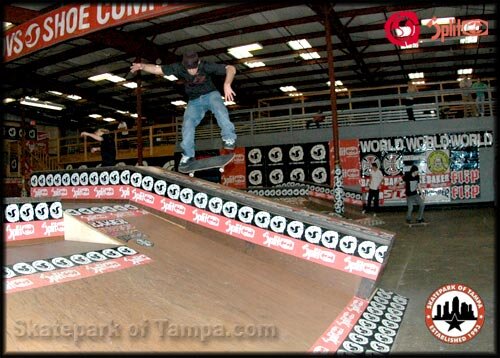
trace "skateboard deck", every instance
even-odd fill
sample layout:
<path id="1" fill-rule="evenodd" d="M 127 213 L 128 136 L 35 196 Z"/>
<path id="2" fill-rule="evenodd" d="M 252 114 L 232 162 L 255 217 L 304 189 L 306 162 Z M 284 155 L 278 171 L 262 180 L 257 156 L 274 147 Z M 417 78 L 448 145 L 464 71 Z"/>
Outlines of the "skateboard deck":
<path id="1" fill-rule="evenodd" d="M 427 226 L 428 224 L 428 222 L 416 223 L 418 222 L 413 222 L 409 223 L 406 223 L 406 225 L 410 227 L 417 226 Z"/>
<path id="2" fill-rule="evenodd" d="M 195 172 L 200 171 L 211 169 L 218 168 L 220 172 L 224 172 L 224 167 L 231 162 L 234 158 L 234 153 L 232 154 L 223 155 L 212 157 L 195 160 L 191 163 L 183 170 L 178 171 L 183 173 L 188 174 L 193 177 Z"/>

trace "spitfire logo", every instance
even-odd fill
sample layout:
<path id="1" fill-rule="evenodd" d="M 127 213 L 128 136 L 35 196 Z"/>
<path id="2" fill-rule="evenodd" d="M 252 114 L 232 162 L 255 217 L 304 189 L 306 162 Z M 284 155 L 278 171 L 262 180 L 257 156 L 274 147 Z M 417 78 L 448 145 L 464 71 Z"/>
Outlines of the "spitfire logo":
<path id="1" fill-rule="evenodd" d="M 21 204 L 19 211 L 21 220 L 24 221 L 28 222 L 34 220 L 34 211 L 33 207 L 31 203 L 26 203 L 22 205 Z"/>
<path id="2" fill-rule="evenodd" d="M 314 183 L 321 184 L 325 183 L 327 180 L 327 173 L 326 168 L 322 167 L 317 167 L 319 168 L 316 168 L 312 171 L 311 176 Z"/>
<path id="3" fill-rule="evenodd" d="M 98 207 L 91 207 L 90 210 L 95 213 L 101 214 L 105 212 L 102 208 Z"/>
<path id="4" fill-rule="evenodd" d="M 89 181 L 90 185 L 91 185 L 95 186 L 99 184 L 99 176 L 97 172 L 91 172 L 89 175 Z"/>
<path id="5" fill-rule="evenodd" d="M 157 180 L 154 184 L 153 188 L 155 193 L 158 195 L 162 196 L 165 195 L 167 186 L 167 183 L 163 180 Z"/>
<path id="6" fill-rule="evenodd" d="M 110 206 L 102 206 L 101 208 L 103 212 L 108 213 L 113 213 L 118 211 L 114 208 Z"/>
<path id="7" fill-rule="evenodd" d="M 138 207 L 135 206 L 131 204 L 125 204 L 124 207 L 128 210 L 138 210 Z"/>
<path id="8" fill-rule="evenodd" d="M 420 31 L 419 21 L 416 13 L 411 11 L 402 11 L 394 14 L 389 17 L 384 26 L 386 36 L 391 43 L 401 47 L 410 45 L 418 42 Z"/>
<path id="9" fill-rule="evenodd" d="M 286 220 L 284 217 L 280 216 L 274 216 L 270 221 L 270 226 L 273 231 L 278 233 L 282 233 L 285 231 L 286 227 Z"/>
<path id="10" fill-rule="evenodd" d="M 49 262 L 45 260 L 39 260 L 32 262 L 32 264 L 31 264 L 35 269 L 39 271 L 46 272 L 52 271 L 56 269 L 54 265 Z"/>
<path id="11" fill-rule="evenodd" d="M 262 154 L 261 149 L 257 148 L 254 148 L 250 150 L 247 157 L 248 157 L 249 162 L 253 164 L 258 164 L 262 163 Z"/>
<path id="12" fill-rule="evenodd" d="M 142 188 L 147 191 L 151 191 L 153 187 L 153 185 L 154 179 L 150 176 L 145 176 L 142 180 Z"/>
<path id="13" fill-rule="evenodd" d="M 79 175 L 78 173 L 75 173 L 71 174 L 70 178 L 70 182 L 72 186 L 78 186 L 80 183 L 79 179 Z"/>
<path id="14" fill-rule="evenodd" d="M 255 170 L 251 171 L 248 177 L 250 185 L 258 186 L 262 184 L 263 180 L 263 176 L 261 171 L 259 170 Z"/>
<path id="15" fill-rule="evenodd" d="M 54 219 L 58 219 L 62 218 L 63 214 L 62 206 L 60 202 L 54 202 L 50 205 L 49 212 L 50 216 Z"/>
<path id="16" fill-rule="evenodd" d="M 91 210 L 87 208 L 79 208 L 77 209 L 81 214 L 86 215 L 92 215 L 94 212 Z"/>
<path id="17" fill-rule="evenodd" d="M 302 147 L 300 146 L 292 146 L 289 151 L 289 157 L 292 162 L 299 162 L 303 160 L 304 158 L 304 151 Z"/>
<path id="18" fill-rule="evenodd" d="M 106 256 L 105 256 L 98 252 L 92 251 L 87 253 L 86 252 L 86 257 L 93 261 L 103 261 L 107 259 Z M 119 251 L 119 248 L 118 249 Z"/>
<path id="19" fill-rule="evenodd" d="M 251 223 L 253 219 L 254 213 L 254 209 L 248 206 L 244 206 L 240 208 L 238 212 L 238 219 L 243 222 L 246 223 Z"/>
<path id="20" fill-rule="evenodd" d="M 36 269 L 35 269 L 30 265 L 26 263 L 22 262 L 21 263 L 17 263 L 13 265 L 12 269 L 18 273 L 26 275 L 36 273 Z"/>
<path id="21" fill-rule="evenodd" d="M 321 144 L 317 144 L 312 147 L 310 151 L 311 158 L 315 161 L 322 161 L 326 160 L 326 150 L 325 145 Z"/>
<path id="22" fill-rule="evenodd" d="M 208 195 L 204 193 L 200 192 L 201 193 L 197 193 L 194 197 L 194 205 L 199 208 L 201 209 L 205 209 L 208 203 Z"/>
<path id="23" fill-rule="evenodd" d="M 309 226 L 305 231 L 305 240 L 311 243 L 315 244 L 319 243 L 322 237 L 322 231 L 320 227 L 316 226 Z"/>
<path id="24" fill-rule="evenodd" d="M 302 222 L 296 221 L 291 221 L 287 226 L 287 234 L 293 238 L 298 239 L 302 237 L 304 230 L 304 225 Z"/>
<path id="25" fill-rule="evenodd" d="M 66 213 L 73 216 L 79 216 L 83 214 L 77 210 L 73 209 L 68 209 L 64 211 L 66 212 L 64 213 Z"/>
<path id="26" fill-rule="evenodd" d="M 47 174 L 46 179 L 46 185 L 48 186 L 52 186 L 54 183 L 53 178 L 53 174 Z"/>
<path id="27" fill-rule="evenodd" d="M 171 184 L 167 189 L 167 194 L 169 198 L 173 200 L 177 200 L 179 199 L 180 191 L 180 186 L 176 184 Z"/>
<path id="28" fill-rule="evenodd" d="M 283 183 L 284 177 L 284 175 L 282 169 L 273 169 L 269 175 L 269 178 L 272 184 L 275 185 Z"/>
<path id="29" fill-rule="evenodd" d="M 339 246 L 340 250 L 345 253 L 349 254 L 353 254 L 356 250 L 357 246 L 357 240 L 355 237 L 351 236 L 344 236 L 340 241 Z"/>
<path id="30" fill-rule="evenodd" d="M 62 185 L 65 186 L 69 186 L 71 184 L 70 175 L 69 173 L 64 173 L 62 176 Z M 39 183 L 41 186 L 44 186 L 44 184 L 42 185 L 40 180 L 39 178 Z"/>
<path id="31" fill-rule="evenodd" d="M 375 252 L 375 255 L 374 255 L 377 262 L 382 263 L 383 263 L 385 256 L 386 253 L 388 249 L 388 247 L 387 245 L 383 245 L 383 246 L 378 247 Z"/>
<path id="32" fill-rule="evenodd" d="M 82 265 L 91 263 L 92 261 L 88 258 L 81 254 L 76 254 L 71 256 L 70 255 L 70 260 L 78 264 Z"/>
<path id="33" fill-rule="evenodd" d="M 116 170 L 115 170 L 111 172 L 109 178 L 110 184 L 114 185 L 118 185 L 120 180 L 120 175 L 118 171 Z"/>
<path id="34" fill-rule="evenodd" d="M 366 259 L 371 259 L 374 257 L 376 246 L 374 242 L 366 240 L 360 244 L 359 243 L 358 250 L 359 256 Z"/>
<path id="35" fill-rule="evenodd" d="M 123 170 L 120 175 L 120 179 L 122 184 L 127 185 L 130 183 L 130 171 L 128 170 Z"/>
<path id="36" fill-rule="evenodd" d="M 38 179 L 38 185 L 42 187 L 45 186 L 45 176 L 42 174 L 41 174 Z"/>
<path id="37" fill-rule="evenodd" d="M 134 187 L 138 188 L 141 186 L 142 178 L 142 174 L 136 172 L 132 174 L 130 179 L 131 183 Z"/>
<path id="38" fill-rule="evenodd" d="M 38 186 L 38 177 L 36 175 L 32 175 L 31 178 L 30 183 L 32 187 L 34 187 Z"/>
<path id="39" fill-rule="evenodd" d="M 229 218 L 235 218 L 237 214 L 237 204 L 229 201 L 223 204 L 222 211 L 224 215 L 225 216 Z"/>
<path id="40" fill-rule="evenodd" d="M 102 252 L 104 255 L 108 257 L 113 259 L 116 258 L 122 257 L 123 255 L 117 251 L 113 249 L 104 249 Z"/>
<path id="41" fill-rule="evenodd" d="M 255 225 L 261 228 L 266 229 L 267 229 L 270 223 L 271 217 L 270 213 L 263 211 L 259 211 L 255 216 Z"/>
<path id="42" fill-rule="evenodd" d="M 222 211 L 222 207 L 223 203 L 222 199 L 217 197 L 210 198 L 208 206 L 210 211 L 214 213 L 218 214 Z"/>
<path id="43" fill-rule="evenodd" d="M 321 244 L 325 247 L 331 249 L 335 249 L 338 243 L 339 237 L 339 236 L 338 232 L 333 231 L 329 230 L 324 232 L 321 238 Z"/>
<path id="44" fill-rule="evenodd" d="M 87 172 L 84 172 L 80 173 L 80 185 L 84 186 L 88 185 L 89 177 L 88 173 Z"/>
<path id="45" fill-rule="evenodd" d="M 302 182 L 305 181 L 305 174 L 304 169 L 300 168 L 296 168 L 292 170 L 290 174 L 290 180 L 293 181 L 298 181 Z"/>
<path id="46" fill-rule="evenodd" d="M 193 202 L 194 193 L 192 189 L 188 188 L 185 188 L 180 191 L 180 199 L 183 203 L 190 204 Z"/>
<path id="47" fill-rule="evenodd" d="M 282 149 L 279 147 L 274 147 L 269 151 L 268 155 L 268 159 L 273 163 L 279 163 L 283 161 L 283 156 Z"/>
<path id="48" fill-rule="evenodd" d="M 56 173 L 55 175 L 54 173 L 54 186 L 60 186 L 62 182 L 62 177 L 60 173 Z"/>
<path id="49" fill-rule="evenodd" d="M 47 220 L 49 215 L 49 209 L 47 203 L 38 203 L 35 208 L 35 215 L 38 220 Z"/>
<path id="50" fill-rule="evenodd" d="M 10 204 L 6 206 L 5 211 L 5 217 L 7 221 L 12 223 L 17 222 L 19 221 L 20 217 L 19 207 L 18 204 Z"/>

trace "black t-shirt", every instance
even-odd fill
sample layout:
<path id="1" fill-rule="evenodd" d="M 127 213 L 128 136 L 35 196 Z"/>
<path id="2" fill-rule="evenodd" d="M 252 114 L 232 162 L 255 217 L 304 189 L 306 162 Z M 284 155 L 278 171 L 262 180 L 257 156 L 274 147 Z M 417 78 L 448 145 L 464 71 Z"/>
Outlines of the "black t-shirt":
<path id="1" fill-rule="evenodd" d="M 185 67 L 180 63 L 175 63 L 171 65 L 165 65 L 161 67 L 164 75 L 173 75 L 185 81 L 185 91 L 189 99 L 190 100 L 195 99 L 203 95 L 216 90 L 216 88 L 212 80 L 212 75 L 226 75 L 226 65 L 200 61 L 197 73 L 195 76 L 190 75 Z"/>
<path id="2" fill-rule="evenodd" d="M 418 173 L 415 177 L 411 175 L 411 172 L 406 172 L 403 177 L 403 179 L 405 182 L 405 193 L 407 197 L 409 196 L 413 196 L 418 195 L 418 185 L 420 181 L 420 179 Z"/>
<path id="3" fill-rule="evenodd" d="M 100 143 L 102 163 L 102 166 L 111 166 L 115 165 L 116 159 L 116 150 L 114 140 L 114 136 L 111 134 L 106 134 L 102 135 L 103 140 Z"/>

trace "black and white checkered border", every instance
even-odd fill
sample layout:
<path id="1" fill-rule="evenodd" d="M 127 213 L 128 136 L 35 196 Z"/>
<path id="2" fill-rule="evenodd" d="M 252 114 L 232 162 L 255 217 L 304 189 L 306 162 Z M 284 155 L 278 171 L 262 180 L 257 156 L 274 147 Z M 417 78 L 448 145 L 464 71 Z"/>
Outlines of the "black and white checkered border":
<path id="1" fill-rule="evenodd" d="M 91 171 L 62 172 L 53 174 L 53 183 L 60 177 L 63 186 L 91 185 L 95 186 L 102 185 L 127 185 L 160 195 L 213 213 L 267 230 L 329 249 L 376 262 L 383 263 L 388 246 L 369 240 L 360 239 L 351 235 L 345 235 L 336 231 L 278 215 L 262 210 L 255 209 L 247 205 L 207 194 L 176 183 L 167 182 L 164 178 L 159 178 L 155 176 L 127 169 L 119 168 L 109 172 L 105 170 Z M 38 174 L 34 173 L 31 178 L 31 183 L 40 183 L 40 179 L 33 179 L 34 175 L 44 176 L 46 181 L 45 173 Z"/>

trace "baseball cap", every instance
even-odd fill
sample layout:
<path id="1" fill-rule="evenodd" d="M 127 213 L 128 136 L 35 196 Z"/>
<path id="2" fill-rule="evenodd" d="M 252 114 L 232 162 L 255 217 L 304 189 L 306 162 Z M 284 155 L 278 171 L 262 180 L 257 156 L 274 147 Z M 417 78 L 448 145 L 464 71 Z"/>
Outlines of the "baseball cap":
<path id="1" fill-rule="evenodd" d="M 182 64 L 188 69 L 193 69 L 197 67 L 198 67 L 199 58 L 198 57 L 197 53 L 193 51 L 188 51 L 183 55 Z"/>

